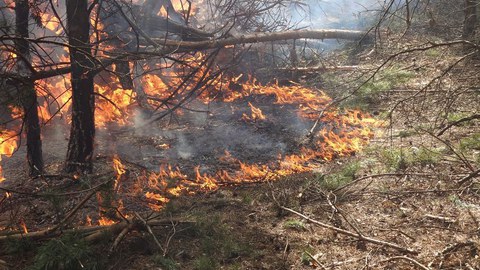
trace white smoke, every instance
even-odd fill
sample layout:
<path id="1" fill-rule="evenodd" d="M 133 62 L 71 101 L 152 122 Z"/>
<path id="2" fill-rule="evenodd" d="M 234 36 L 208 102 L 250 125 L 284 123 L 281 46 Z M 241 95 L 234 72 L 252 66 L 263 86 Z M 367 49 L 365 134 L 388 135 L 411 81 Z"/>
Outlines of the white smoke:
<path id="1" fill-rule="evenodd" d="M 376 0 L 357 0 L 353 1 L 347 0 L 307 0 L 307 7 L 301 7 L 296 5 L 292 5 L 292 12 L 293 20 L 298 23 L 298 26 L 304 28 L 334 28 L 355 30 L 358 29 L 364 29 L 369 26 L 369 22 L 375 17 L 371 15 L 384 4 L 384 1 Z"/>

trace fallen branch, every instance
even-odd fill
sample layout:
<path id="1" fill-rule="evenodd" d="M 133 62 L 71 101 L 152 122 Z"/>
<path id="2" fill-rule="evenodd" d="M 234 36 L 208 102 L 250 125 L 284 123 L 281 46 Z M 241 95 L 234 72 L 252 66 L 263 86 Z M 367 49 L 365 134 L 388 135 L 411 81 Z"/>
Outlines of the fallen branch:
<path id="1" fill-rule="evenodd" d="M 467 176 L 463 178 L 458 181 L 457 182 L 458 185 L 462 185 L 468 181 L 476 177 L 480 174 L 480 169 L 477 170 L 471 173 Z"/>
<path id="2" fill-rule="evenodd" d="M 184 49 L 199 50 L 219 48 L 242 44 L 266 42 L 284 40 L 307 39 L 334 39 L 355 40 L 359 40 L 366 37 L 366 32 L 362 31 L 335 29 L 320 29 L 318 30 L 296 30 L 280 32 L 262 33 L 257 33 L 247 34 L 236 37 L 220 39 L 216 39 L 205 41 L 181 41 L 167 40 L 159 38 L 153 38 L 152 40 L 157 43 L 169 47 L 174 47 L 178 49 Z"/>
<path id="3" fill-rule="evenodd" d="M 64 218 L 55 226 L 50 229 L 50 232 L 52 232 L 58 229 L 63 225 L 72 217 L 73 217 L 78 210 L 94 195 L 95 195 L 97 191 L 96 190 L 92 190 L 73 210 Z M 48 231 L 47 234 L 49 233 Z"/>
<path id="4" fill-rule="evenodd" d="M 146 228 L 148 232 L 152 237 L 157 246 L 165 253 L 165 251 L 157 238 L 154 233 L 150 226 L 148 225 L 147 221 L 144 220 L 139 214 L 135 212 L 135 216 L 141 221 L 142 225 Z"/>
<path id="5" fill-rule="evenodd" d="M 425 217 L 430 219 L 435 220 L 446 223 L 454 223 L 457 221 L 453 219 L 448 217 L 438 216 L 429 214 L 425 214 Z"/>
<path id="6" fill-rule="evenodd" d="M 316 257 L 309 252 L 307 251 L 305 251 L 305 255 L 306 253 L 311 259 L 315 261 L 316 264 L 320 267 L 325 270 L 327 269 L 324 265 L 320 263 Z"/>
<path id="7" fill-rule="evenodd" d="M 464 122 L 466 122 L 471 121 L 476 119 L 480 119 L 480 114 L 476 114 L 474 115 L 460 119 L 449 124 L 445 127 L 439 132 L 438 131 L 437 136 L 441 136 L 442 135 L 449 129 L 454 126 L 456 126 Z"/>
<path id="8" fill-rule="evenodd" d="M 400 246 L 394 243 L 384 241 L 369 237 L 356 233 L 346 230 L 333 226 L 324 223 L 313 219 L 294 210 L 280 205 L 280 208 L 287 211 L 297 215 L 307 220 L 308 221 L 320 226 L 334 231 L 338 233 L 357 238 L 360 240 L 369 242 L 377 245 L 389 247 L 406 253 L 417 255 L 419 253 L 412 249 Z"/>
<path id="9" fill-rule="evenodd" d="M 1 243 L 7 240 L 11 240 L 28 239 L 33 241 L 36 240 L 41 240 L 48 239 L 59 236 L 63 234 L 74 233 L 85 236 L 85 240 L 92 242 L 102 239 L 105 234 L 110 234 L 117 235 L 123 230 L 131 224 L 136 224 L 131 228 L 141 230 L 142 226 L 138 226 L 139 222 L 134 222 L 133 218 L 127 220 L 110 225 L 90 226 L 82 226 L 70 229 L 53 231 L 49 229 L 34 232 L 24 233 L 16 231 L 10 234 L 6 233 L 0 237 L 0 243 Z M 172 219 L 161 219 L 159 218 L 146 221 L 150 227 L 171 225 Z M 175 220 L 173 222 L 184 223 L 189 221 Z"/>
<path id="10" fill-rule="evenodd" d="M 129 223 L 129 225 L 124 228 L 123 229 L 115 239 L 113 244 L 109 251 L 111 253 L 116 249 L 119 244 L 125 237 L 128 233 L 129 232 L 134 228 L 135 224 L 133 223 Z"/>
<path id="11" fill-rule="evenodd" d="M 392 257 L 387 259 L 381 262 L 387 262 L 397 260 L 404 260 L 408 261 L 412 263 L 421 269 L 426 270 L 431 270 L 430 268 L 424 265 L 413 259 L 406 256 L 395 256 L 397 257 Z"/>
<path id="12" fill-rule="evenodd" d="M 311 67 L 300 67 L 280 68 L 276 68 L 272 69 L 273 71 L 294 72 L 308 73 L 313 72 L 318 72 L 339 71 L 350 71 L 365 70 L 369 69 L 367 67 L 359 66 L 315 66 Z"/>

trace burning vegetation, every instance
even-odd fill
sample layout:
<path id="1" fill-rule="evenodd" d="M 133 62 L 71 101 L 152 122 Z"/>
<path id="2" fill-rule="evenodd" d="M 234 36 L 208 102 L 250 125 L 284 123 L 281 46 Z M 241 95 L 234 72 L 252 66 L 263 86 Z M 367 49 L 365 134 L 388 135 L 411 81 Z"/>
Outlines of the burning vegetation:
<path id="1" fill-rule="evenodd" d="M 23 40 L 12 38 L 1 45 L 2 71 L 13 78 L 1 81 L 8 91 L 2 97 L 4 115 L 0 140 L 0 161 L 13 155 L 25 138 L 28 165 L 31 176 L 43 178 L 46 173 L 42 155 L 42 141 L 51 141 L 50 135 L 40 136 L 40 130 L 53 130 L 71 125 L 65 172 L 72 173 L 74 182 L 93 171 L 94 133 L 108 134 L 109 139 L 97 138 L 97 145 L 108 145 L 102 153 L 113 157 L 113 168 L 116 175 L 112 183 L 114 199 L 100 192 L 96 196 L 100 205 L 113 200 L 121 216 L 129 217 L 136 205 L 123 205 L 123 194 L 132 194 L 144 200 L 150 209 L 158 212 L 174 197 L 218 190 L 221 186 L 272 181 L 291 174 L 312 171 L 321 163 L 335 158 L 354 155 L 372 139 L 376 121 L 367 114 L 357 110 L 341 110 L 332 106 L 333 100 L 321 90 L 296 83 L 279 83 L 275 77 L 254 74 L 253 69 L 282 57 L 272 52 L 272 56 L 257 63 L 251 57 L 265 57 L 265 47 L 247 48 L 246 43 L 307 38 L 324 38 L 358 39 L 364 32 L 336 30 L 269 32 L 280 29 L 275 21 L 258 25 L 264 16 L 274 14 L 275 9 L 287 11 L 280 1 L 249 6 L 247 2 L 229 6 L 219 2 L 161 1 L 135 1 L 131 3 L 113 1 L 91 2 L 79 0 L 75 9 L 64 3 L 53 4 L 44 2 L 31 6 L 22 2 L 7 2 L 2 10 L 7 21 L 16 18 L 16 32 Z M 95 220 L 101 225 L 111 224 L 117 215 L 99 206 L 99 211 L 87 216 L 85 224 L 90 225 Z M 140 175 L 133 175 L 121 161 L 138 158 L 144 160 L 138 163 L 146 168 Z M 127 143 L 154 140 L 153 145 L 147 144 L 146 154 L 140 147 L 136 155 L 122 146 L 122 140 Z M 251 27 L 266 33 L 247 36 Z M 31 44 L 29 37 L 38 35 L 45 37 Z M 0 162 L 0 180 L 4 181 L 3 167 Z M 225 24 L 223 30 L 215 29 L 217 23 Z M 233 15 L 239 21 L 228 26 Z M 216 141 L 205 144 L 209 137 Z M 239 30 L 247 31 L 239 37 Z M 31 24 L 29 13 L 36 24 Z M 155 131 L 164 136 L 154 136 Z"/>
<path id="2" fill-rule="evenodd" d="M 170 241 L 179 232 L 188 231 L 191 220 L 176 221 L 170 208 L 177 201 L 191 203 L 193 196 L 237 196 L 238 189 L 248 186 L 270 186 L 273 190 L 262 193 L 275 205 L 278 217 L 292 214 L 302 220 L 290 220 L 282 226 L 272 225 L 272 230 L 306 230 L 307 221 L 340 235 L 355 238 L 358 242 L 356 249 L 365 251 L 368 243 L 389 251 L 416 256 L 419 252 L 407 244 L 414 238 L 402 232 L 409 241 L 383 240 L 368 236 L 370 231 L 359 229 L 360 217 L 351 218 L 337 207 L 351 187 L 364 179 L 398 175 L 405 170 L 400 182 L 419 172 L 406 172 L 405 166 L 416 163 L 408 159 L 423 157 L 422 166 L 430 165 L 435 158 L 421 151 L 381 153 L 395 171 L 357 178 L 357 171 L 378 172 L 369 165 L 346 164 L 370 144 L 384 123 L 362 108 L 375 106 L 346 106 L 343 102 L 356 95 L 380 95 L 382 87 L 392 88 L 407 81 L 407 76 L 380 76 L 382 69 L 391 68 L 387 63 L 404 52 L 387 59 L 375 70 L 366 65 L 338 66 L 324 59 L 323 51 L 340 48 L 327 40 L 353 40 L 357 46 L 351 56 L 355 62 L 378 61 L 371 55 L 379 48 L 369 46 L 384 30 L 365 31 L 357 26 L 345 31 L 340 19 L 331 20 L 332 25 L 341 25 L 340 29 L 317 29 L 300 18 L 315 9 L 309 1 L 275 0 L 264 1 L 236 0 L 219 1 L 151 0 L 119 1 L 111 0 L 27 1 L 5 1 L 0 7 L 0 61 L 0 148 L 0 214 L 8 218 L 0 218 L 0 242 L 14 240 L 41 240 L 62 237 L 59 241 L 73 241 L 69 235 L 80 236 L 81 242 L 72 242 L 73 248 L 100 241 L 107 235 L 115 236 L 108 253 L 112 255 L 129 232 L 140 231 L 150 234 L 163 267 L 167 268 Z M 292 200 L 302 207 L 305 200 L 322 200 L 321 211 L 332 212 L 327 224 L 290 208 Z M 41 262 L 37 268 L 89 269 L 80 258 L 67 256 L 59 262 Z M 344 78 L 355 89 L 348 93 L 330 89 L 328 79 L 346 71 L 359 77 Z M 272 187 L 307 174 L 306 184 L 293 193 L 279 192 Z M 384 20 L 394 6 L 407 11 L 406 26 L 411 27 L 413 13 L 422 1 L 411 11 L 412 0 L 403 6 L 392 0 L 384 9 L 380 20 Z M 470 159 L 450 148 L 471 172 L 458 183 L 466 183 L 480 174 Z M 327 269 L 319 261 L 322 255 L 310 253 L 307 247 L 303 267 Z M 204 226 L 195 223 L 197 233 L 215 242 L 212 235 L 223 230 L 208 223 Z M 438 135 L 428 133 L 443 143 L 449 143 L 438 137 L 453 126 L 479 117 L 474 115 L 441 126 L 445 129 Z M 171 228 L 162 244 L 152 227 Z M 209 260 L 193 265 L 191 269 L 216 269 Z M 367 12 L 357 18 L 360 24 L 369 24 L 369 18 L 380 14 Z M 238 260 L 242 252 L 225 248 L 228 260 Z M 287 236 L 286 242 L 275 248 L 287 255 L 291 247 Z M 245 216 L 256 223 L 261 215 L 251 210 Z M 392 119 L 392 115 L 408 98 L 396 103 L 388 116 Z M 402 256 L 407 262 L 429 269 L 408 256 Z M 19 156 L 26 156 L 26 173 L 22 171 Z M 424 215 L 429 218 L 452 224 L 448 218 Z M 259 201 L 245 196 L 242 200 L 253 206 Z M 452 45 L 471 46 L 478 50 L 472 43 L 456 41 Z M 417 49 L 423 52 L 440 45 L 436 43 Z M 328 174 L 323 171 L 342 166 L 339 172 Z M 394 239 L 383 233 L 381 239 Z M 408 212 L 401 202 L 404 216 Z M 390 264 L 388 258 L 379 264 Z M 365 0 L 361 4 L 376 2 Z"/>

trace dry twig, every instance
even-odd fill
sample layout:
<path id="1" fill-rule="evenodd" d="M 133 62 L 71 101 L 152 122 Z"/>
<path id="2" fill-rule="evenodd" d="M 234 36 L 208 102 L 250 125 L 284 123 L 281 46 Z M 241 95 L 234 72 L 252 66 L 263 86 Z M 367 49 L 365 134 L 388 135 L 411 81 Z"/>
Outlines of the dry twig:
<path id="1" fill-rule="evenodd" d="M 150 235 L 151 235 L 154 240 L 156 244 L 160 249 L 161 250 L 165 253 L 165 251 L 161 244 L 155 235 L 153 231 L 149 225 L 147 221 L 140 216 L 137 212 L 135 212 L 135 216 L 140 220 L 147 230 Z"/>
<path id="2" fill-rule="evenodd" d="M 396 256 L 387 259 L 381 262 L 387 262 L 397 260 L 405 260 L 410 262 L 417 266 L 419 268 L 425 270 L 431 270 L 430 268 L 411 258 L 406 256 Z"/>
<path id="3" fill-rule="evenodd" d="M 471 173 L 467 176 L 463 178 L 458 181 L 457 182 L 458 185 L 462 185 L 468 181 L 476 177 L 480 174 L 480 169 L 477 170 Z"/>

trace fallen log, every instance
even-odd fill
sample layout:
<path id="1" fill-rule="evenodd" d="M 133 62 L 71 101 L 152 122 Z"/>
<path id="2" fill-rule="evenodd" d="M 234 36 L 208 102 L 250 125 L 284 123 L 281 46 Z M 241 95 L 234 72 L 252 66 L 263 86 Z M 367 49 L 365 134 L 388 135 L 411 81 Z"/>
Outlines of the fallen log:
<path id="1" fill-rule="evenodd" d="M 129 52 L 110 59 L 95 59 L 96 66 L 89 72 L 97 73 L 114 63 L 120 60 L 126 61 L 131 60 L 136 60 L 147 59 L 153 56 L 164 56 L 169 54 L 199 50 L 205 50 L 243 44 L 265 42 L 295 39 L 334 39 L 359 40 L 368 37 L 368 33 L 361 31 L 332 29 L 322 30 L 295 30 L 282 32 L 246 34 L 238 37 L 233 37 L 221 39 L 216 39 L 205 41 L 180 41 L 158 38 L 151 39 L 166 48 L 137 52 Z M 5 73 L 0 73 L 0 78 L 10 78 L 13 80 L 26 80 L 33 81 L 66 74 L 71 72 L 70 66 L 48 70 L 37 71 L 30 76 L 22 76 L 16 73 L 7 72 Z M 146 41 L 140 41 L 148 45 L 152 45 Z M 30 42 L 36 42 L 34 39 Z"/>
<path id="2" fill-rule="evenodd" d="M 39 231 L 25 233 L 21 232 L 14 232 L 0 236 L 0 243 L 10 240 L 28 239 L 32 241 L 39 240 L 47 240 L 64 234 L 73 233 L 85 236 L 85 240 L 88 242 L 95 242 L 103 238 L 104 234 L 109 234 L 114 235 L 119 233 L 125 228 L 130 226 L 132 230 L 143 230 L 143 224 L 136 219 L 131 218 L 126 221 L 124 221 L 110 225 L 86 226 L 82 226 L 74 228 L 61 230 L 52 231 L 51 229 L 46 229 Z M 163 226 L 169 226 L 173 223 L 193 223 L 193 222 L 180 219 L 165 218 L 165 219 L 158 218 L 145 221 L 150 227 Z"/>
<path id="3" fill-rule="evenodd" d="M 167 40 L 159 38 L 151 38 L 157 43 L 167 47 L 175 47 L 179 49 L 183 49 L 200 50 L 218 48 L 242 44 L 266 42 L 285 40 L 306 39 L 333 39 L 356 40 L 360 40 L 369 36 L 363 31 L 335 29 L 320 29 L 318 30 L 294 30 L 281 32 L 261 33 L 255 33 L 242 35 L 237 37 L 233 37 L 220 39 L 216 39 L 205 41 L 183 41 Z"/>

